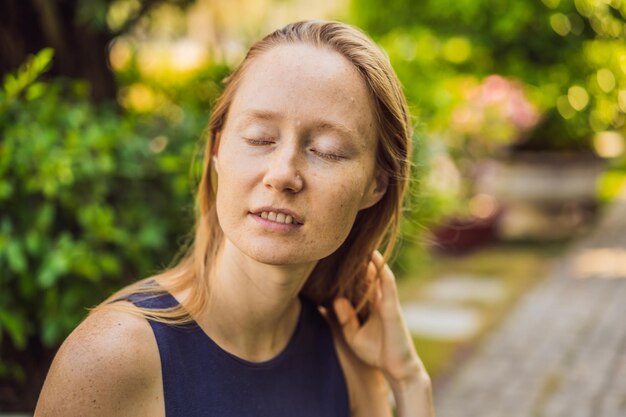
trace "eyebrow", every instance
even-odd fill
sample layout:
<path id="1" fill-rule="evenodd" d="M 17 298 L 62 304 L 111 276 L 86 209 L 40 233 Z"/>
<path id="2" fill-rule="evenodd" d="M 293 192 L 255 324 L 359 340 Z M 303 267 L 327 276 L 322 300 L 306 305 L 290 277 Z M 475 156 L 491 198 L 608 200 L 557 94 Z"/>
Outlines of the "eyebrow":
<path id="1" fill-rule="evenodd" d="M 337 132 L 342 136 L 353 140 L 358 137 L 357 132 L 343 124 L 343 123 L 331 121 L 323 119 L 313 119 L 310 124 L 312 131 L 321 131 L 328 130 Z M 244 120 L 247 121 L 255 119 L 260 120 L 277 120 L 282 117 L 280 113 L 272 111 L 262 110 L 252 110 L 244 113 Z"/>
<path id="2" fill-rule="evenodd" d="M 244 112 L 244 120 L 255 119 L 268 120 L 272 120 L 280 118 L 279 113 L 271 111 L 259 110 L 252 110 Z"/>
<path id="3" fill-rule="evenodd" d="M 341 123 L 334 122 L 330 122 L 326 120 L 314 119 L 314 125 L 315 127 L 311 130 L 322 130 L 320 131 L 328 130 L 336 132 L 342 136 L 352 140 L 355 140 L 358 136 L 354 130 L 348 127 Z"/>

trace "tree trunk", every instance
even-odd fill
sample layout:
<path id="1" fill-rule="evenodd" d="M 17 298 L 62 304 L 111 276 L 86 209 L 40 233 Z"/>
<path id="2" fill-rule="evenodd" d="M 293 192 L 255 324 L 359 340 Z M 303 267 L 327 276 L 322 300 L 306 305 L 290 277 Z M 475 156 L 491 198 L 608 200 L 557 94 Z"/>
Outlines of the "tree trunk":
<path id="1" fill-rule="evenodd" d="M 117 90 L 114 78 L 108 61 L 108 46 L 113 36 L 103 24 L 99 26 L 90 22 L 80 22 L 77 16 L 78 0 L 4 0 L 0 16 L 0 75 L 14 71 L 25 61 L 28 55 L 33 54 L 46 47 L 52 47 L 55 51 L 55 58 L 49 74 L 53 76 L 65 76 L 70 78 L 86 80 L 90 84 L 92 100 L 97 101 L 115 99 Z"/>

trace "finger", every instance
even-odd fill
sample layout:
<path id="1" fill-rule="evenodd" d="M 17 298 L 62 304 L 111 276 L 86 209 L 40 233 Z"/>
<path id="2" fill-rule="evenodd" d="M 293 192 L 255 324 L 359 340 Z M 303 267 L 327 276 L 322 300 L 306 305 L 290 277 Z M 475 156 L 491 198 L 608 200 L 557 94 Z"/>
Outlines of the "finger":
<path id="1" fill-rule="evenodd" d="M 368 287 L 373 284 L 376 280 L 378 274 L 378 270 L 374 262 L 373 261 L 369 261 L 367 266 L 366 273 L 366 281 L 368 285 Z"/>
<path id="2" fill-rule="evenodd" d="M 372 263 L 374 264 L 380 278 L 383 283 L 383 290 L 391 290 L 393 294 L 397 292 L 395 284 L 395 277 L 393 273 L 389 267 L 385 262 L 384 258 L 381 253 L 376 249 L 372 254 Z"/>
<path id="3" fill-rule="evenodd" d="M 372 260 L 379 272 L 380 289 L 382 294 L 381 301 L 384 308 L 395 308 L 399 302 L 398 294 L 395 277 L 389 266 L 385 263 L 384 258 L 379 251 L 374 251 L 372 254 Z"/>
<path id="4" fill-rule="evenodd" d="M 368 285 L 368 288 L 373 288 L 374 295 L 373 300 L 375 306 L 381 301 L 382 297 L 382 293 L 380 285 L 380 279 L 378 276 L 378 271 L 373 261 L 370 261 L 368 264 L 366 274 L 366 281 Z"/>
<path id="5" fill-rule="evenodd" d="M 345 298 L 336 298 L 333 303 L 334 308 L 345 339 L 350 345 L 354 339 L 359 328 L 359 324 L 356 312 L 349 301 Z"/>
<path id="6" fill-rule="evenodd" d="M 382 269 L 385 263 L 383 255 L 377 250 L 376 250 L 372 252 L 372 256 L 371 259 L 374 263 L 377 269 L 378 270 Z"/>

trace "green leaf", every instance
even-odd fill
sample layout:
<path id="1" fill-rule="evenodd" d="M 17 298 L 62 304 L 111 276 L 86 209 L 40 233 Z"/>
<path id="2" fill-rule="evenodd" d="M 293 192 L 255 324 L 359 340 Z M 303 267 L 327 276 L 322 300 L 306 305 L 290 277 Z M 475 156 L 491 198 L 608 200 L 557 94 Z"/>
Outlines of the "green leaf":
<path id="1" fill-rule="evenodd" d="M 34 57 L 32 66 L 33 68 L 35 77 L 37 77 L 47 70 L 51 63 L 54 56 L 54 50 L 51 48 L 44 48 Z"/>
<path id="2" fill-rule="evenodd" d="M 26 98 L 28 101 L 32 101 L 41 97 L 45 92 L 46 87 L 45 84 L 37 82 L 28 87 L 27 91 L 26 92 Z"/>
<path id="3" fill-rule="evenodd" d="M 37 277 L 37 281 L 40 287 L 45 289 L 54 285 L 60 276 L 67 272 L 69 263 L 63 250 L 57 250 L 48 254 L 40 271 Z"/>
<path id="4" fill-rule="evenodd" d="M 41 231 L 48 229 L 54 217 L 55 211 L 54 206 L 50 203 L 46 201 L 41 207 L 37 213 L 35 223 L 38 230 Z"/>
<path id="5" fill-rule="evenodd" d="M 4 89 L 8 96 L 9 95 L 15 95 L 19 88 L 19 84 L 17 79 L 15 75 L 13 74 L 7 74 L 4 81 Z"/>
<path id="6" fill-rule="evenodd" d="M 0 329 L 6 330 L 10 337 L 15 347 L 19 349 L 23 349 L 26 346 L 27 332 L 26 324 L 23 317 L 5 310 L 0 310 Z"/>
<path id="7" fill-rule="evenodd" d="M 62 332 L 61 323 L 59 319 L 55 317 L 47 317 L 43 319 L 42 328 L 42 332 L 41 337 L 44 345 L 49 346 L 54 346 L 59 342 L 62 337 Z"/>
<path id="8" fill-rule="evenodd" d="M 44 72 L 48 69 L 52 60 L 54 53 L 51 48 L 45 48 L 32 57 L 23 65 L 18 70 L 15 74 L 7 74 L 3 84 L 3 88 L 6 93 L 0 103 L 0 112 L 4 111 L 22 91 L 30 85 Z"/>
<path id="9" fill-rule="evenodd" d="M 9 181 L 1 180 L 0 181 L 0 200 L 5 200 L 12 196 L 11 195 L 13 191 L 13 187 L 11 183 Z"/>
<path id="10" fill-rule="evenodd" d="M 34 230 L 30 230 L 26 235 L 25 242 L 25 247 L 29 254 L 34 255 L 38 254 L 42 246 L 42 242 L 43 236 L 38 232 Z"/>
<path id="11" fill-rule="evenodd" d="M 26 259 L 23 252 L 19 242 L 20 241 L 14 240 L 9 242 L 6 248 L 6 253 L 9 266 L 13 271 L 17 273 L 21 273 L 25 271 L 27 266 Z"/>

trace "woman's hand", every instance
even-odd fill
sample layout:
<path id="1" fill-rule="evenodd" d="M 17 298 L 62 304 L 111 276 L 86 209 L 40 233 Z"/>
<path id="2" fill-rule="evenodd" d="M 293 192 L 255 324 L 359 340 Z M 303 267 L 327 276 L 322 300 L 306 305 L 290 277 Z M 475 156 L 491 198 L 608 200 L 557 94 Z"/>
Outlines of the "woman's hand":
<path id="1" fill-rule="evenodd" d="M 358 320 L 356 312 L 350 302 L 344 298 L 339 298 L 334 301 L 334 308 L 346 343 L 358 358 L 366 364 L 380 369 L 388 380 L 396 398 L 399 415 L 433 416 L 430 380 L 422 362 L 417 353 L 402 314 L 394 276 L 380 253 L 375 251 L 367 269 L 367 279 L 377 285 L 375 298 L 369 318 L 362 326 Z"/>

